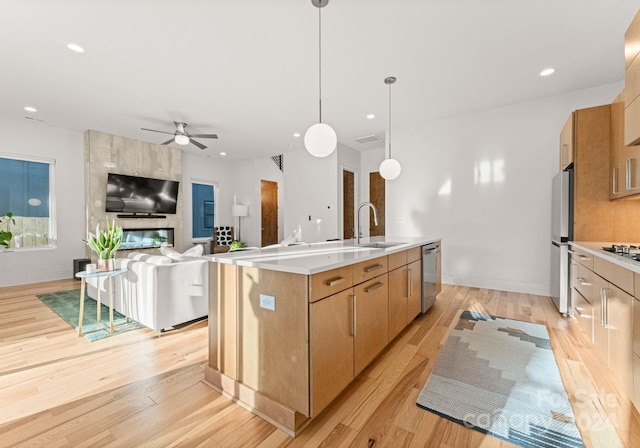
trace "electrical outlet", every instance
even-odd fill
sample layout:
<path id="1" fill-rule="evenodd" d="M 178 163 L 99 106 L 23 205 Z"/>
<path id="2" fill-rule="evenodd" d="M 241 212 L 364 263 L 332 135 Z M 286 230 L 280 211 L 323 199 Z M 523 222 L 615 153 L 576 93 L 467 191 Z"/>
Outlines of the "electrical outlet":
<path id="1" fill-rule="evenodd" d="M 260 294 L 259 299 L 260 297 L 260 307 L 268 310 L 275 311 L 275 297 L 270 295 Z"/>

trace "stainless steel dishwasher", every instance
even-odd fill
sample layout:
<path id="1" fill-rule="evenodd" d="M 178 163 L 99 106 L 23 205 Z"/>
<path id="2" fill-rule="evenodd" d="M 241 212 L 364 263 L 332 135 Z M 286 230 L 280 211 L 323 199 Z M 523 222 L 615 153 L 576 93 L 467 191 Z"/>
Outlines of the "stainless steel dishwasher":
<path id="1" fill-rule="evenodd" d="M 441 252 L 440 241 L 422 246 L 423 281 L 422 292 L 422 300 L 421 313 L 426 312 L 434 303 L 437 295 L 441 290 Z"/>

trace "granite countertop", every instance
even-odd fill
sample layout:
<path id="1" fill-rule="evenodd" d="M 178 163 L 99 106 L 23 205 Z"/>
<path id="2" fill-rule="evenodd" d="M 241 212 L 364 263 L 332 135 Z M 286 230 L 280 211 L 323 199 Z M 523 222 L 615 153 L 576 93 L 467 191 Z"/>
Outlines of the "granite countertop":
<path id="1" fill-rule="evenodd" d="M 607 247 L 613 244 L 634 245 L 639 245 L 636 243 L 627 243 L 595 242 L 586 242 L 576 241 L 574 242 L 569 242 L 568 244 L 596 256 L 604 259 L 634 272 L 640 274 L 640 262 L 614 253 L 603 250 L 603 247 Z"/>
<path id="2" fill-rule="evenodd" d="M 318 273 L 416 247 L 441 240 L 441 238 L 403 237 L 374 237 L 372 238 L 361 238 L 360 246 L 356 245 L 354 240 L 347 240 L 294 245 L 259 249 L 242 250 L 205 256 L 210 261 L 307 275 Z M 368 244 L 391 245 L 387 247 L 362 247 Z"/>

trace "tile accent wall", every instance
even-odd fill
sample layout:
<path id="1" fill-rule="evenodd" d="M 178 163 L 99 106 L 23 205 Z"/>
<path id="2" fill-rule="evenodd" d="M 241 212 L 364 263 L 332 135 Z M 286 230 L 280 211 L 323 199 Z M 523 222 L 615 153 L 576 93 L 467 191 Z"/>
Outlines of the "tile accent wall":
<path id="1" fill-rule="evenodd" d="M 99 222 L 104 229 L 105 221 L 114 219 L 118 225 L 128 229 L 174 228 L 174 247 L 179 251 L 183 251 L 183 193 L 184 183 L 182 179 L 182 151 L 168 146 L 162 146 L 88 129 L 84 132 L 85 188 L 85 210 L 86 232 L 94 231 Z M 107 176 L 109 172 L 130 175 L 179 181 L 177 213 L 173 215 L 166 215 L 166 219 L 144 218 L 118 218 L 116 213 L 105 213 Z M 86 252 L 87 258 L 94 255 L 88 247 Z"/>

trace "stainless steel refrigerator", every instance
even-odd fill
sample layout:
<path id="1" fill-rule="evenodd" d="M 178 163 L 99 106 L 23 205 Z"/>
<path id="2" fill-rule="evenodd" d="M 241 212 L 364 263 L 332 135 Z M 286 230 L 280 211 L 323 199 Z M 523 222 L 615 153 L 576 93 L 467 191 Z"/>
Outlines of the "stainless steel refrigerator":
<path id="1" fill-rule="evenodd" d="M 573 240 L 573 169 L 559 172 L 553 179 L 552 188 L 552 209 L 551 242 L 552 246 L 551 257 L 551 297 L 559 312 L 567 315 L 571 315 L 570 274 L 569 249 L 568 242 Z"/>

